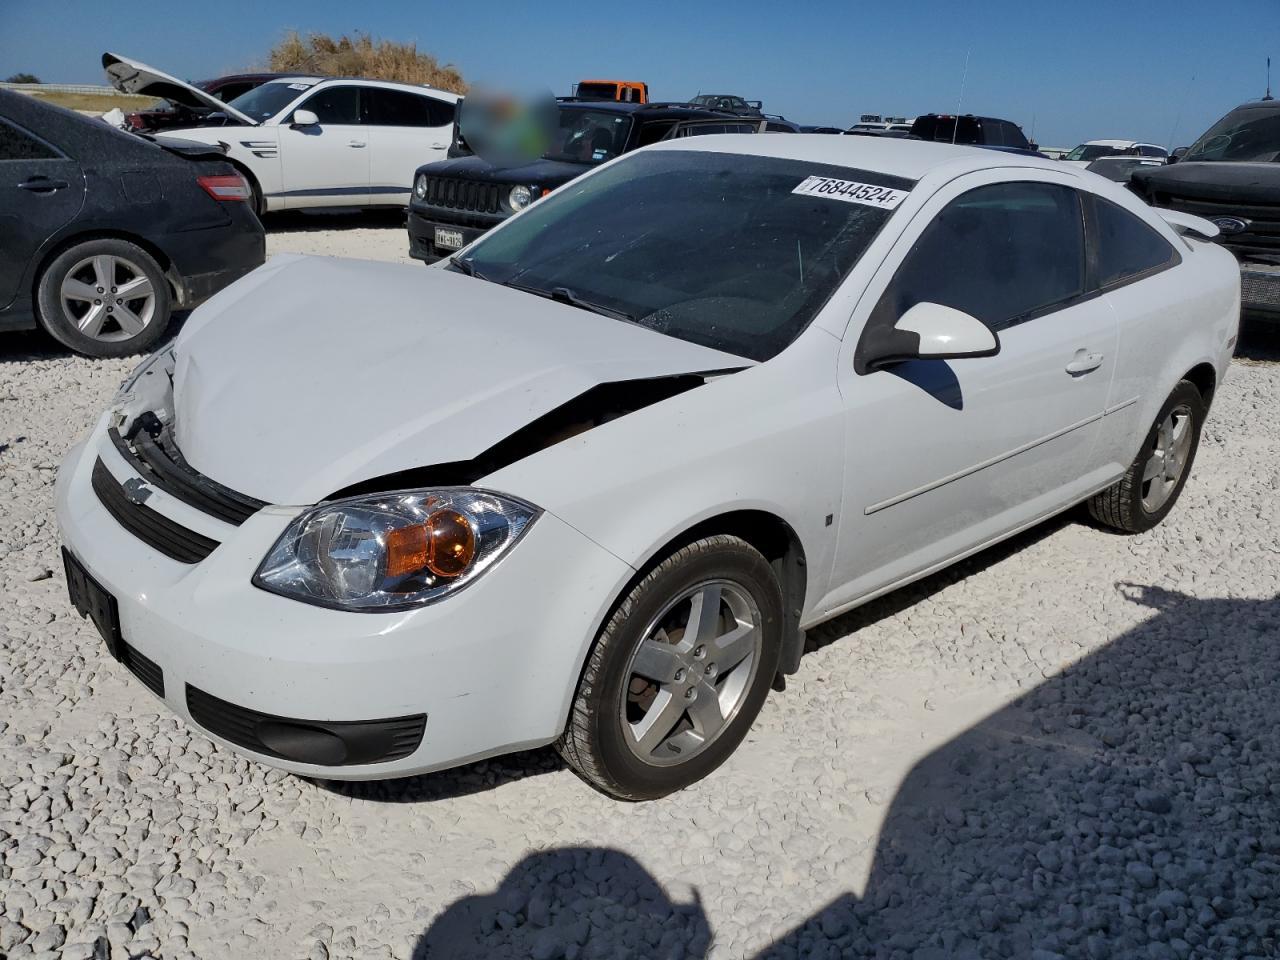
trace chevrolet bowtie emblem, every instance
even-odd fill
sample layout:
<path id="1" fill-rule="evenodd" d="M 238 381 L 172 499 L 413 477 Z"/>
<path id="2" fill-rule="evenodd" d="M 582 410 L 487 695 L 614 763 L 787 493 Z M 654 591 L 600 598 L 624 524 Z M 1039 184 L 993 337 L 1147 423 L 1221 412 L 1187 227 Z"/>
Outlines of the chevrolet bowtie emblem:
<path id="1" fill-rule="evenodd" d="M 130 478 L 123 483 L 122 487 L 126 497 L 130 502 L 136 505 L 141 505 L 151 496 L 152 490 L 144 481 L 139 478 Z"/>

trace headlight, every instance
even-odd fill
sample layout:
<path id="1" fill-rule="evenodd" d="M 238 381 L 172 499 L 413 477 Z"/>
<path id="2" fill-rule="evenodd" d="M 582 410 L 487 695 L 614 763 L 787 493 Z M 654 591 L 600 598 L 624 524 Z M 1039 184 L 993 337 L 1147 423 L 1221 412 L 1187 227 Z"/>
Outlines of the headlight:
<path id="1" fill-rule="evenodd" d="M 122 383 L 116 394 L 116 401 L 122 399 L 131 393 L 141 378 L 149 374 L 162 372 L 167 364 L 171 370 L 174 360 L 174 354 L 172 345 L 147 357 L 134 369 Z"/>
<path id="2" fill-rule="evenodd" d="M 425 198 L 427 191 L 427 178 L 425 174 L 419 174 L 415 180 L 414 189 L 414 196 L 420 200 Z"/>
<path id="3" fill-rule="evenodd" d="M 393 611 L 424 605 L 462 588 L 496 563 L 519 539 L 538 515 L 538 509 L 512 498 L 476 489 L 446 488 L 433 490 L 407 491 L 343 500 L 317 507 L 295 519 L 269 552 L 253 579 L 254 585 L 278 594 L 322 606 L 355 611 Z"/>
<path id="4" fill-rule="evenodd" d="M 509 204 L 513 210 L 518 211 L 529 205 L 534 199 L 533 194 L 529 187 L 522 185 L 517 185 L 511 189 L 509 196 Z"/>

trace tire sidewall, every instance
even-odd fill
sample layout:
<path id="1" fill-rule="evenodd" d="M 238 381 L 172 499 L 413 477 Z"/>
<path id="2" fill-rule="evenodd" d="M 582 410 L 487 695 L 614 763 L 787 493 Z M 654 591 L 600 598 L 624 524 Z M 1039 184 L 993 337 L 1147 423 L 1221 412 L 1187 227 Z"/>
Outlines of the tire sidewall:
<path id="1" fill-rule="evenodd" d="M 1137 531 L 1149 530 L 1159 524 L 1171 511 L 1177 502 L 1189 477 L 1197 454 L 1206 411 L 1205 403 L 1198 389 L 1188 381 L 1181 381 L 1166 400 L 1145 437 L 1132 467 L 1135 479 L 1131 487 L 1131 501 L 1128 507 Z M 1143 503 L 1141 478 L 1148 456 L 1148 452 L 1154 443 L 1160 426 L 1175 407 L 1186 403 L 1191 411 L 1192 442 L 1180 476 L 1170 496 L 1158 510 L 1151 512 L 1147 511 Z"/>
<path id="2" fill-rule="evenodd" d="M 37 283 L 37 313 L 40 324 L 54 339 L 78 353 L 95 358 L 121 357 L 145 351 L 163 335 L 170 322 L 171 300 L 168 282 L 158 263 L 146 250 L 130 242 L 112 238 L 100 238 L 76 243 L 60 253 L 46 266 Z M 156 298 L 155 316 L 142 332 L 126 340 L 108 342 L 97 340 L 82 333 L 68 321 L 63 312 L 61 300 L 61 285 L 68 271 L 78 262 L 96 254 L 109 254 L 126 259 L 137 265 L 151 281 Z"/>
<path id="3" fill-rule="evenodd" d="M 752 725 L 772 685 L 780 653 L 782 614 L 781 591 L 766 559 L 744 543 L 740 546 L 718 545 L 661 571 L 657 577 L 632 591 L 609 623 L 601 666 L 602 681 L 594 691 L 596 728 L 593 732 L 599 756 L 610 778 L 633 799 L 653 798 L 678 790 L 708 775 L 733 753 Z M 759 609 L 764 636 L 755 675 L 733 719 L 714 742 L 683 763 L 666 766 L 647 764 L 635 755 L 625 741 L 620 719 L 629 663 L 645 629 L 676 596 L 698 583 L 716 578 L 734 581 L 749 593 Z"/>

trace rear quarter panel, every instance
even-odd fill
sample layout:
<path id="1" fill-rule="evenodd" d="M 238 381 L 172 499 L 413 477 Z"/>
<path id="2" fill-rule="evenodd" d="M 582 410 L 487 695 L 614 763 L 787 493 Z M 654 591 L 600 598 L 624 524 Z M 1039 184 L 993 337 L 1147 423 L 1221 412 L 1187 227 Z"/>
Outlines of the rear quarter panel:
<path id="1" fill-rule="evenodd" d="M 1178 266 L 1106 294 L 1116 311 L 1119 324 L 1119 358 L 1109 404 L 1112 409 L 1128 402 L 1129 406 L 1104 420 L 1103 450 L 1125 465 L 1131 462 L 1165 400 L 1179 380 L 1199 364 L 1209 363 L 1216 371 L 1215 382 L 1220 384 L 1227 371 L 1238 331 L 1240 314 L 1240 284 L 1238 267 L 1233 257 L 1218 244 L 1173 235 L 1172 241 L 1183 258 Z"/>

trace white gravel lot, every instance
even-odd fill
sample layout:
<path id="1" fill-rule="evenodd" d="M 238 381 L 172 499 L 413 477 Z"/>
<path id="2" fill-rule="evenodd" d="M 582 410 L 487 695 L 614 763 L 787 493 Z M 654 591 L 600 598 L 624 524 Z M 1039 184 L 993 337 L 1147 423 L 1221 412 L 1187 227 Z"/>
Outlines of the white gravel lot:
<path id="1" fill-rule="evenodd" d="M 591 791 L 543 750 L 405 782 L 339 786 L 290 778 L 234 756 L 176 720 L 107 655 L 94 629 L 67 605 L 50 498 L 56 466 L 135 362 L 77 359 L 33 335 L 0 336 L 0 931 L 0 958 L 563 958 L 1060 957 L 1271 957 L 1280 950 L 1280 370 L 1277 334 L 1256 337 L 1219 392 L 1190 483 L 1171 518 L 1154 532 L 1128 539 L 1062 519 L 817 630 L 799 674 L 769 700 L 749 739 L 721 772 L 677 796 L 644 805 L 621 805 Z M 298 218 L 273 223 L 268 248 L 405 260 L 405 234 L 392 218 Z"/>

